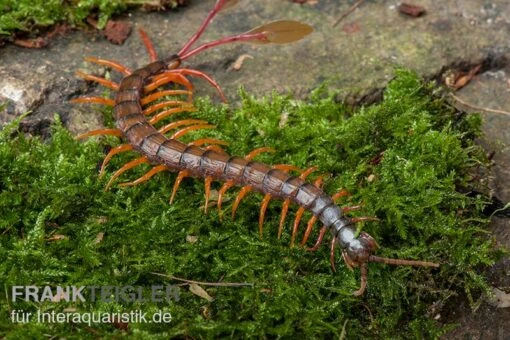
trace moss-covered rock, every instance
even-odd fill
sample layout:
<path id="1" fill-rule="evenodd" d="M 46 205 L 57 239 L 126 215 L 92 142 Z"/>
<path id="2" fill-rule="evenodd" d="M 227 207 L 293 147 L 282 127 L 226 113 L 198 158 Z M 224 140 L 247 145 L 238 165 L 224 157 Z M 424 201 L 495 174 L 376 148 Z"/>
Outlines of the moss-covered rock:
<path id="1" fill-rule="evenodd" d="M 330 268 L 328 246 L 312 253 L 298 247 L 289 248 L 290 217 L 281 240 L 276 237 L 281 203 L 274 201 L 269 206 L 262 240 L 258 236 L 257 220 L 261 195 L 252 194 L 240 204 L 235 221 L 226 213 L 221 222 L 214 208 L 207 215 L 197 210 L 203 205 L 203 180 L 184 180 L 172 206 L 167 203 L 176 175 L 164 172 L 141 186 L 104 191 L 105 180 L 96 176 L 106 145 L 117 145 L 115 138 L 77 142 L 58 124 L 49 143 L 12 133 L 15 123 L 4 129 L 0 138 L 0 284 L 9 296 L 12 285 L 59 286 L 139 286 L 148 291 L 151 285 L 178 284 L 171 276 L 206 282 L 245 282 L 253 284 L 239 287 L 201 286 L 215 299 L 210 302 L 189 291 L 187 284 L 180 287 L 180 300 L 169 303 L 138 302 L 30 303 L 2 299 L 0 334 L 13 338 L 48 335 L 70 338 L 108 336 L 124 332 L 140 338 L 167 338 L 171 336 L 191 336 L 195 338 L 269 336 L 319 338 L 344 335 L 352 339 L 362 336 L 393 337 L 435 337 L 449 329 L 436 318 L 454 295 L 464 294 L 474 302 L 487 287 L 480 269 L 493 263 L 495 256 L 481 211 L 485 203 L 483 196 L 469 196 L 458 191 L 479 185 L 472 172 L 486 161 L 472 139 L 479 134 L 480 120 L 477 115 L 460 116 L 412 73 L 400 70 L 387 89 L 382 103 L 353 112 L 335 102 L 324 87 L 315 91 L 307 104 L 277 95 L 259 101 L 244 93 L 241 108 L 217 107 L 201 99 L 193 116 L 217 124 L 218 130 L 189 134 L 189 139 L 207 135 L 228 141 L 230 154 L 243 155 L 256 147 L 271 146 L 278 151 L 261 155 L 258 159 L 272 164 L 289 163 L 303 168 L 315 165 L 329 176 L 324 187 L 331 194 L 345 187 L 352 195 L 341 204 L 352 205 L 364 202 L 359 215 L 379 216 L 380 221 L 362 225 L 382 246 L 378 253 L 388 257 L 419 259 L 441 263 L 440 269 L 399 267 L 370 264 L 368 292 L 360 299 L 351 295 L 359 284 L 359 272 L 349 272 L 338 256 L 336 274 Z M 138 309 L 151 314 L 161 309 L 172 314 L 171 323 L 130 323 L 126 332 L 119 324 L 41 323 L 12 323 L 9 318 L 11 310 L 63 312 L 68 307 L 80 312 L 127 312 Z M 107 170 L 113 171 L 135 156 L 127 153 L 113 159 Z M 135 179 L 149 168 L 142 166 L 122 176 L 121 180 Z M 224 204 L 228 208 L 237 192 L 231 189 Z"/>

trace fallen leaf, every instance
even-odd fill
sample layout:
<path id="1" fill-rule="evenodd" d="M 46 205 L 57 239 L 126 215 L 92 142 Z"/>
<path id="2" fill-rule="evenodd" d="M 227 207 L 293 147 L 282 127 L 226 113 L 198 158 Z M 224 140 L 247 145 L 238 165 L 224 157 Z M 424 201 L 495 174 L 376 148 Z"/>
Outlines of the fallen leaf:
<path id="1" fill-rule="evenodd" d="M 343 31 L 346 33 L 354 33 L 360 31 L 360 26 L 356 23 L 347 23 L 343 25 L 342 30 Z"/>
<path id="2" fill-rule="evenodd" d="M 99 232 L 96 236 L 93 242 L 94 244 L 98 244 L 101 243 L 104 237 L 104 232 Z"/>
<path id="3" fill-rule="evenodd" d="M 40 37 L 39 38 L 31 39 L 14 39 L 13 43 L 18 46 L 24 47 L 27 48 L 37 48 L 35 49 L 41 48 L 47 45 L 47 41 Z"/>
<path id="4" fill-rule="evenodd" d="M 103 33 L 107 40 L 115 44 L 121 44 L 129 37 L 132 28 L 132 24 L 128 22 L 118 21 L 109 20 L 107 23 Z"/>
<path id="5" fill-rule="evenodd" d="M 401 3 L 398 7 L 399 12 L 406 15 L 413 17 L 419 17 L 425 14 L 426 12 L 425 8 L 424 7 L 412 4 L 405 3 Z"/>
<path id="6" fill-rule="evenodd" d="M 193 283 L 191 283 L 189 287 L 190 292 L 208 301 L 208 302 L 212 302 L 214 299 L 201 287 L 197 284 Z"/>

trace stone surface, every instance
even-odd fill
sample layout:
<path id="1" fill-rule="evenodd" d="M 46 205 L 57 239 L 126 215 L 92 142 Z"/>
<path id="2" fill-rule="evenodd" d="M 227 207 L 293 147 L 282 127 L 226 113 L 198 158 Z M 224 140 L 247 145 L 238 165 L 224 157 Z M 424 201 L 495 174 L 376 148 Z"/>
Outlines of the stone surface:
<path id="1" fill-rule="evenodd" d="M 380 97 L 381 90 L 393 76 L 395 66 L 410 68 L 429 78 L 438 78 L 447 70 L 466 69 L 483 62 L 481 73 L 456 95 L 472 105 L 510 111 L 510 69 L 507 65 L 510 58 L 510 2 L 506 0 L 453 0 L 449 1 L 417 0 L 412 3 L 425 7 L 427 12 L 423 17 L 413 18 L 397 13 L 398 1 L 366 1 L 337 25 L 332 25 L 355 1 L 343 2 L 335 0 L 318 0 L 315 5 L 299 5 L 289 1 L 241 0 L 239 5 L 216 19 L 203 37 L 205 41 L 248 30 L 257 25 L 280 18 L 296 19 L 312 25 L 316 31 L 305 40 L 287 46 L 268 46 L 232 45 L 215 49 L 192 58 L 187 64 L 209 74 L 219 82 L 231 102 L 236 103 L 238 86 L 244 85 L 250 93 L 260 96 L 276 91 L 294 93 L 297 97 L 306 98 L 310 90 L 326 81 L 330 87 L 340 90 L 339 97 L 355 104 L 372 102 Z M 78 69 L 110 76 L 106 70 L 83 62 L 84 55 L 116 60 L 132 68 L 141 67 L 149 61 L 138 34 L 132 35 L 122 46 L 112 45 L 95 32 L 74 32 L 50 42 L 49 46 L 39 50 L 8 46 L 0 49 L 0 121 L 5 122 L 26 111 L 32 111 L 25 124 L 28 131 L 44 133 L 55 113 L 59 113 L 68 127 L 76 133 L 102 126 L 99 109 L 68 104 L 68 99 L 87 93 L 102 94 L 103 90 L 76 79 L 74 74 Z M 122 18 L 146 29 L 161 56 L 175 53 L 193 33 L 215 1 L 192 1 L 190 6 L 171 13 L 132 13 Z M 508 114 L 484 113 L 486 137 L 481 142 L 490 152 L 495 150 L 492 187 L 495 194 L 505 202 L 510 201 L 510 118 Z M 462 325 L 447 337 L 481 337 L 501 339 L 510 334 L 509 311 L 495 308 L 485 304 L 473 315 L 463 300 L 458 310 L 450 311 L 447 320 Z M 492 227 L 499 244 L 509 246 L 509 219 L 498 219 Z M 493 286 L 509 286 L 504 278 L 508 270 L 509 261 L 503 260 L 488 275 L 494 275 Z M 198 95 L 207 94 L 219 99 L 212 88 L 201 79 L 195 82 Z M 238 71 L 231 66 L 243 54 L 249 54 Z M 477 111 L 456 103 L 462 109 Z M 119 76 L 112 72 L 113 80 Z"/>

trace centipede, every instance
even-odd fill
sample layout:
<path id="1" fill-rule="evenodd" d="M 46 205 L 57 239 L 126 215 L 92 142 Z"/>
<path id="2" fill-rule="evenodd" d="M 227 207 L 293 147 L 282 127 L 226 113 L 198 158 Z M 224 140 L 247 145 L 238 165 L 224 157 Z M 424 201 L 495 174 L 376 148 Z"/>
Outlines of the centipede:
<path id="1" fill-rule="evenodd" d="M 236 5 L 239 0 L 218 0 L 196 32 L 184 45 L 178 53 L 159 60 L 147 33 L 140 29 L 141 38 L 149 54 L 151 63 L 133 71 L 115 61 L 87 56 L 86 61 L 113 69 L 121 74 L 122 78 L 118 83 L 102 77 L 78 71 L 77 75 L 85 80 L 97 83 L 112 90 L 114 98 L 88 96 L 72 99 L 73 103 L 89 103 L 105 105 L 113 108 L 115 128 L 92 130 L 76 137 L 81 140 L 92 136 L 109 135 L 119 137 L 124 143 L 111 149 L 104 158 L 99 173 L 103 177 L 107 165 L 114 156 L 127 151 L 136 151 L 141 156 L 128 162 L 113 173 L 106 186 L 106 191 L 125 172 L 141 164 L 151 164 L 151 169 L 138 179 L 120 184 L 120 186 L 133 186 L 149 180 L 155 175 L 163 171 L 178 172 L 170 198 L 171 204 L 183 179 L 187 177 L 202 178 L 205 183 L 205 210 L 207 211 L 213 181 L 223 183 L 218 193 L 217 207 L 221 215 L 223 198 L 227 191 L 234 187 L 241 187 L 232 205 L 232 218 L 245 195 L 253 191 L 263 195 L 260 210 L 258 228 L 261 238 L 267 206 L 272 199 L 283 201 L 278 230 L 278 239 L 282 234 L 284 224 L 291 204 L 297 205 L 297 209 L 291 231 L 290 245 L 295 246 L 301 219 L 306 211 L 312 214 L 306 225 L 300 245 L 310 251 L 315 251 L 321 246 L 328 231 L 331 236 L 329 249 L 331 268 L 335 271 L 335 255 L 338 247 L 348 269 L 360 268 L 360 286 L 353 294 L 360 297 L 366 291 L 368 278 L 368 263 L 374 262 L 392 265 L 439 267 L 437 263 L 423 261 L 382 257 L 373 255 L 380 245 L 365 231 L 357 232 L 356 223 L 378 219 L 374 217 L 349 217 L 349 211 L 360 209 L 361 205 L 340 207 L 336 202 L 349 194 L 344 188 L 331 196 L 322 189 L 323 177 L 319 176 L 314 182 L 307 181 L 307 177 L 318 168 L 313 167 L 303 170 L 288 164 L 269 165 L 253 159 L 260 153 L 273 151 L 268 147 L 255 149 L 243 157 L 231 156 L 224 151 L 225 142 L 212 138 L 199 138 L 187 144 L 178 139 L 192 131 L 213 128 L 207 121 L 190 118 L 167 122 L 167 118 L 179 113 L 196 111 L 193 105 L 193 85 L 188 78 L 195 77 L 202 78 L 214 87 L 222 100 L 226 100 L 222 89 L 212 77 L 196 69 L 182 67 L 182 63 L 193 56 L 211 48 L 230 43 L 241 42 L 256 44 L 285 44 L 300 40 L 314 30 L 308 25 L 297 21 L 287 20 L 274 21 L 243 33 L 205 43 L 193 48 L 213 19 L 221 12 Z M 322 223 L 316 242 L 310 248 L 306 246 L 316 222 Z"/>

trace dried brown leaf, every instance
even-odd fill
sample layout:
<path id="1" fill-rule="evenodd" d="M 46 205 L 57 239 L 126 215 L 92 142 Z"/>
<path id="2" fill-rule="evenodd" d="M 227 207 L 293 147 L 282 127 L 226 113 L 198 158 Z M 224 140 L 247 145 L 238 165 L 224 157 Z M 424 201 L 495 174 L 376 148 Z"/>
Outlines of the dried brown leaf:
<path id="1" fill-rule="evenodd" d="M 419 17 L 425 14 L 426 12 L 425 8 L 424 7 L 412 4 L 405 3 L 401 3 L 398 7 L 399 12 L 406 15 L 413 17 Z"/>
<path id="2" fill-rule="evenodd" d="M 98 244 L 101 243 L 104 237 L 104 232 L 99 232 L 96 236 L 93 242 L 94 244 Z"/>
<path id="3" fill-rule="evenodd" d="M 359 31 L 360 31 L 360 26 L 356 23 L 347 23 L 343 25 L 342 30 L 343 32 L 351 34 L 351 33 L 355 33 Z"/>
<path id="4" fill-rule="evenodd" d="M 195 283 L 191 283 L 189 287 L 190 292 L 208 301 L 208 302 L 212 302 L 214 300 L 202 287 Z"/>
<path id="5" fill-rule="evenodd" d="M 20 38 L 14 39 L 13 43 L 18 46 L 24 47 L 27 48 L 34 48 L 36 49 L 44 47 L 47 45 L 47 41 L 40 37 L 39 38 L 31 39 L 22 39 Z"/>
<path id="6" fill-rule="evenodd" d="M 109 20 L 107 23 L 103 33 L 107 40 L 115 44 L 122 44 L 129 37 L 132 28 L 132 24 L 128 22 L 118 21 Z"/>

